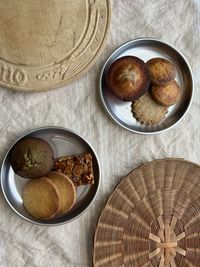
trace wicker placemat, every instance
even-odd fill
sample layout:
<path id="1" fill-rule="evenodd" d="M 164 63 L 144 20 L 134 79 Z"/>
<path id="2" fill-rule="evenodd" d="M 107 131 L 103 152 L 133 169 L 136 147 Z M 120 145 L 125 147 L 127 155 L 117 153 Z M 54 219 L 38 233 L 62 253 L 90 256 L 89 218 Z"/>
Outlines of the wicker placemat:
<path id="1" fill-rule="evenodd" d="M 200 166 L 191 162 L 179 159 L 163 159 L 151 162 L 141 166 L 131 172 L 127 177 L 122 180 L 108 200 L 106 205 L 100 216 L 96 230 L 94 240 L 93 262 L 95 267 L 130 267 L 128 266 L 141 267 L 150 266 L 155 267 L 174 266 L 184 267 L 188 266 L 199 267 L 200 265 Z"/>
<path id="2" fill-rule="evenodd" d="M 0 48 L 0 85 L 16 90 L 31 91 L 40 91 L 58 87 L 78 78 L 90 68 L 97 58 L 105 43 L 110 22 L 111 12 L 110 0 L 75 0 L 71 1 L 65 0 L 53 0 L 43 1 L 39 0 L 29 1 L 24 0 L 16 1 L 1 0 L 0 3 Z"/>

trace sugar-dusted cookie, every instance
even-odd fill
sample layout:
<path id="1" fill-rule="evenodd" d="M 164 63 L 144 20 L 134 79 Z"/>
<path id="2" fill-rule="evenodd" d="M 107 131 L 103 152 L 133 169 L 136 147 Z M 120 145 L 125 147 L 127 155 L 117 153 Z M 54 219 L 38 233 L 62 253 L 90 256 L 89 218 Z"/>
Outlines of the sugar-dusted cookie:
<path id="1" fill-rule="evenodd" d="M 176 70 L 174 64 L 166 59 L 162 58 L 153 58 L 146 62 L 150 78 L 150 82 L 156 85 L 162 85 L 170 83 L 175 79 L 176 74 Z"/>
<path id="2" fill-rule="evenodd" d="M 165 116 L 168 110 L 167 107 L 165 107 L 159 104 L 152 99 L 148 93 L 146 93 L 137 100 L 132 103 L 132 111 L 135 117 L 138 121 L 147 125 L 149 125 L 158 124 Z"/>

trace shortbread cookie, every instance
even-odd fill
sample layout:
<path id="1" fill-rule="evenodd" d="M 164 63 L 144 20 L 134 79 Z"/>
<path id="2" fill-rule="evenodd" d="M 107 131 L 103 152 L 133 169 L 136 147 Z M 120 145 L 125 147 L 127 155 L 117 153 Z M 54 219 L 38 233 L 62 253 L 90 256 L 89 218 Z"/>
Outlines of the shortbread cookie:
<path id="1" fill-rule="evenodd" d="M 44 177 L 36 179 L 32 180 L 31 180 L 26 184 L 22 194 L 23 202 L 25 209 L 34 217 L 38 219 L 43 219 L 45 220 L 53 218 L 59 211 L 60 209 L 60 200 L 59 191 L 55 184 L 49 179 L 45 177 Z"/>
<path id="2" fill-rule="evenodd" d="M 71 209 L 74 204 L 75 204 L 76 198 L 76 189 L 73 183 L 68 177 L 68 176 L 62 173 L 56 172 L 49 172 L 47 176 L 57 187 L 59 192 L 61 205 L 59 213 L 62 214 Z"/>
<path id="3" fill-rule="evenodd" d="M 152 99 L 148 93 L 146 93 L 137 100 L 132 103 L 132 111 L 136 119 L 140 122 L 144 124 L 149 125 L 157 124 L 165 117 L 165 113 L 166 115 L 168 109 L 165 107 L 159 104 Z"/>
<path id="4" fill-rule="evenodd" d="M 146 65 L 142 59 L 132 56 L 126 56 L 120 58 L 113 62 L 108 71 L 106 78 L 106 86 L 115 96 L 121 100 L 126 101 L 132 101 L 138 98 L 147 91 L 150 83 L 147 69 Z"/>
<path id="5" fill-rule="evenodd" d="M 173 63 L 163 58 L 153 58 L 146 62 L 150 78 L 150 82 L 156 85 L 162 85 L 170 83 L 174 80 L 176 75 L 176 71 L 175 67 Z"/>
<path id="6" fill-rule="evenodd" d="M 173 105 L 178 102 L 179 98 L 180 100 L 181 91 L 180 87 L 176 81 L 173 81 L 172 83 L 165 85 L 158 86 L 154 85 L 151 86 L 151 91 L 150 89 L 151 95 L 155 101 L 164 106 L 168 106 Z"/>

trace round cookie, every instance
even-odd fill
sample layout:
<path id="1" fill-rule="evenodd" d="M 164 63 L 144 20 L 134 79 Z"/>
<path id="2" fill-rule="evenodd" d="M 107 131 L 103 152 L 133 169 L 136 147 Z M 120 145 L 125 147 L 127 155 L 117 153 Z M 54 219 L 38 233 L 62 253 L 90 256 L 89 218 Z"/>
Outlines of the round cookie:
<path id="1" fill-rule="evenodd" d="M 155 84 L 156 85 L 162 85 L 170 83 L 174 80 L 176 75 L 176 71 L 175 66 L 171 62 L 166 59 L 162 58 L 153 58 L 146 62 L 146 63 L 149 73 L 151 83 Z"/>
<path id="2" fill-rule="evenodd" d="M 47 142 L 42 139 L 33 137 L 29 137 L 31 138 L 26 138 L 18 142 L 14 147 L 11 152 L 10 162 L 14 171 L 14 172 L 23 177 L 28 178 L 35 178 L 39 177 L 44 176 L 53 168 L 54 162 L 53 151 L 51 147 Z"/>
<path id="3" fill-rule="evenodd" d="M 52 181 L 45 177 L 44 177 L 36 179 L 32 180 L 31 180 L 25 185 L 22 196 L 24 206 L 27 211 L 28 212 L 34 217 L 38 219 L 43 219 L 45 220 L 53 218 L 59 211 L 60 209 L 60 198 L 58 189 Z"/>
<path id="4" fill-rule="evenodd" d="M 76 189 L 73 183 L 68 177 L 67 175 L 57 172 L 51 172 L 47 174 L 48 179 L 50 179 L 57 187 L 59 192 L 61 205 L 59 214 L 60 213 L 62 214 L 64 213 L 70 209 L 71 209 L 74 204 L 75 204 L 76 198 Z"/>
<path id="5" fill-rule="evenodd" d="M 149 125 L 158 124 L 165 116 L 168 110 L 167 107 L 165 107 L 159 104 L 152 99 L 148 93 L 146 93 L 137 100 L 132 103 L 132 111 L 136 119 L 140 122 L 144 124 Z"/>
<path id="6" fill-rule="evenodd" d="M 132 101 L 138 98 L 148 90 L 149 85 L 150 81 L 149 80 L 147 68 L 145 63 L 139 58 L 132 56 L 126 56 L 120 58 L 113 62 L 108 71 L 106 77 L 106 86 L 115 96 L 121 100 L 126 101 Z"/>
<path id="7" fill-rule="evenodd" d="M 179 98 L 180 100 L 181 91 L 180 87 L 176 81 L 173 81 L 172 83 L 165 85 L 158 86 L 154 85 L 151 86 L 151 90 L 150 90 L 152 98 L 157 102 L 162 105 L 165 106 L 169 106 L 173 105 L 178 102 Z"/>

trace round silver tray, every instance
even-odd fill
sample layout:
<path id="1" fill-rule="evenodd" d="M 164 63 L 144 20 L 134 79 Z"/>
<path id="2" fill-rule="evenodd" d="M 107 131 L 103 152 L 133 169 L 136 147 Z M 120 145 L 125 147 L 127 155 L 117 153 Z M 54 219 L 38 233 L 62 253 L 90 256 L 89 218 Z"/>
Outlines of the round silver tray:
<path id="1" fill-rule="evenodd" d="M 24 219 L 34 224 L 49 226 L 62 224 L 71 221 L 79 216 L 88 209 L 90 205 L 94 200 L 98 192 L 99 187 L 100 183 L 100 166 L 98 158 L 94 150 L 88 142 L 82 137 L 78 134 L 68 129 L 63 128 L 59 127 L 45 127 L 36 129 L 24 135 L 17 140 L 10 148 L 4 158 L 1 168 L 1 187 L 5 198 L 12 209 L 20 216 Z M 74 155 L 86 152 L 90 152 L 93 157 L 93 163 L 94 171 L 95 183 L 91 185 L 84 185 L 77 187 L 77 198 L 76 202 L 74 206 L 69 212 L 64 215 L 55 218 L 50 220 L 39 220 L 34 218 L 24 209 L 22 197 L 22 191 L 24 186 L 28 179 L 19 176 L 15 174 L 10 164 L 10 152 L 12 148 L 17 142 L 23 138 L 28 137 L 34 137 L 32 136 L 41 138 L 45 140 L 53 147 L 54 153 L 55 158 L 68 155 Z"/>
<path id="2" fill-rule="evenodd" d="M 146 134 L 154 134 L 159 133 L 171 128 L 181 120 L 188 110 L 192 102 L 193 90 L 193 77 L 191 69 L 185 57 L 174 47 L 168 44 L 155 39 L 147 38 L 140 38 L 138 39 L 132 40 L 120 46 L 112 53 L 103 66 L 100 76 L 100 94 L 103 105 L 110 116 L 117 124 L 130 131 L 135 133 Z M 142 124 L 135 119 L 131 111 L 131 102 L 124 102 L 119 100 L 107 90 L 105 80 L 107 71 L 112 63 L 116 60 L 116 59 L 127 55 L 134 55 L 144 60 L 145 62 L 154 57 L 160 57 L 168 59 L 175 65 L 177 72 L 176 78 L 182 89 L 182 95 L 180 100 L 177 104 L 170 107 L 166 116 L 158 125 L 149 126 Z"/>

